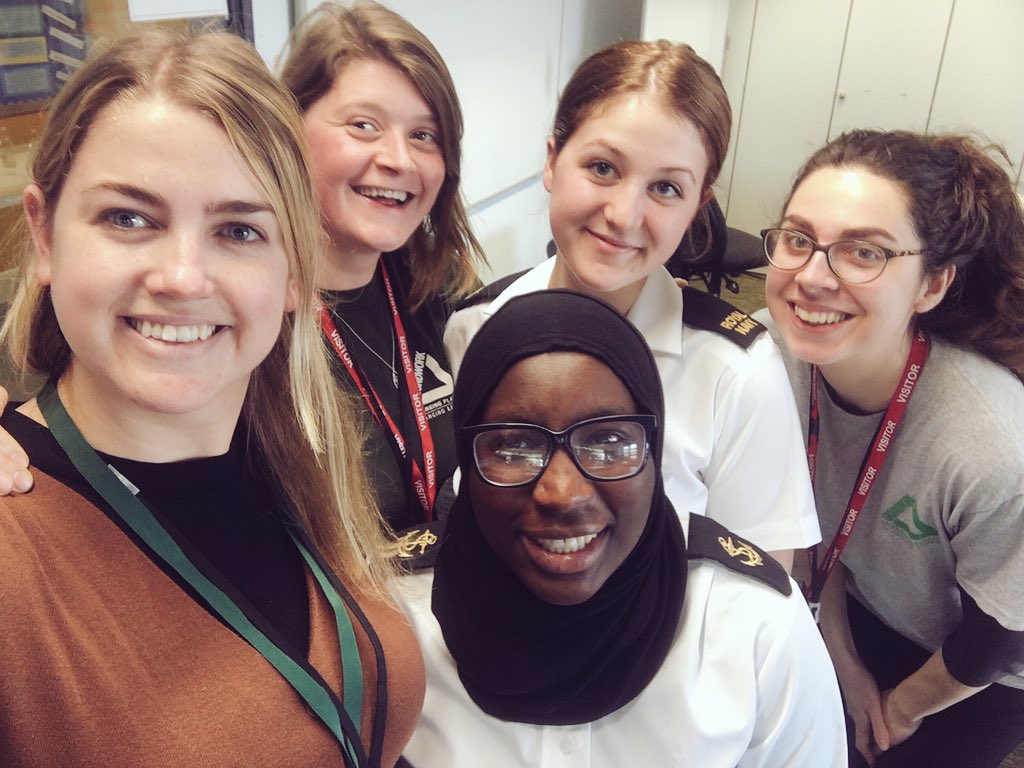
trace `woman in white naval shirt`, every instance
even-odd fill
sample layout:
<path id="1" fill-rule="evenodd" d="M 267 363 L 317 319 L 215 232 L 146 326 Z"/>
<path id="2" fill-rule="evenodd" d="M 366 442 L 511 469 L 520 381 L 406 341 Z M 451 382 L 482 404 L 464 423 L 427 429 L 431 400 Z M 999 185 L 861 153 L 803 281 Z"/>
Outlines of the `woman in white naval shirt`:
<path id="1" fill-rule="evenodd" d="M 823 644 L 803 600 L 782 568 L 764 553 L 705 516 L 677 516 L 662 487 L 664 403 L 657 366 L 642 336 L 622 315 L 598 299 L 566 291 L 543 291 L 512 299 L 483 326 L 466 353 L 456 385 L 455 414 L 462 485 L 436 556 L 436 568 L 407 577 L 404 601 L 424 653 L 429 684 L 423 715 L 404 757 L 414 766 L 627 766 L 845 766 L 845 731 L 837 683 Z"/>
<path id="2" fill-rule="evenodd" d="M 453 315 L 445 332 L 445 346 L 454 369 L 479 326 L 512 296 L 547 288 L 567 288 L 605 299 L 635 324 L 654 352 L 666 397 L 664 488 L 680 512 L 706 514 L 770 551 L 788 569 L 794 550 L 815 544 L 820 537 L 800 436 L 796 409 L 779 351 L 761 326 L 727 304 L 692 288 L 681 292 L 664 266 L 706 203 L 727 151 L 731 122 L 729 102 L 718 76 L 689 46 L 670 43 L 627 41 L 609 47 L 584 60 L 567 85 L 559 101 L 543 174 L 550 195 L 550 223 L 558 253 L 513 282 L 492 286 Z"/>

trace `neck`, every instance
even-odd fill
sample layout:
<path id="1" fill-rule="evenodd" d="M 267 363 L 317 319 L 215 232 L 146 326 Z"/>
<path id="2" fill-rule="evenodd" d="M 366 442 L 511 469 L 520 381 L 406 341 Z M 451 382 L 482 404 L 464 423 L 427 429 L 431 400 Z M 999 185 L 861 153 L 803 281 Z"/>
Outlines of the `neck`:
<path id="1" fill-rule="evenodd" d="M 843 405 L 856 412 L 866 414 L 881 412 L 886 409 L 902 379 L 903 374 L 912 344 L 912 330 L 900 339 L 896 348 L 873 354 L 870 359 L 858 358 L 820 367 L 821 374 Z"/>
<path id="2" fill-rule="evenodd" d="M 96 450 L 111 455 L 143 462 L 164 463 L 194 458 L 222 455 L 227 452 L 240 415 L 244 392 L 237 398 L 237 407 L 226 408 L 222 399 L 191 413 L 158 412 L 117 397 L 96 393 L 84 377 L 74 375 L 70 367 L 58 382 L 58 391 L 63 405 L 88 444 Z M 18 410 L 40 423 L 46 423 L 34 399 Z"/>
<path id="3" fill-rule="evenodd" d="M 578 277 L 558 253 L 548 286 L 551 289 L 565 289 L 592 296 L 606 302 L 624 315 L 628 313 L 638 298 L 646 281 L 646 277 L 617 289 L 605 291 L 592 287 Z"/>
<path id="4" fill-rule="evenodd" d="M 320 288 L 327 290 L 351 290 L 360 288 L 370 283 L 374 276 L 377 264 L 381 256 L 380 252 L 346 248 L 332 240 L 327 247 L 321 265 Z"/>

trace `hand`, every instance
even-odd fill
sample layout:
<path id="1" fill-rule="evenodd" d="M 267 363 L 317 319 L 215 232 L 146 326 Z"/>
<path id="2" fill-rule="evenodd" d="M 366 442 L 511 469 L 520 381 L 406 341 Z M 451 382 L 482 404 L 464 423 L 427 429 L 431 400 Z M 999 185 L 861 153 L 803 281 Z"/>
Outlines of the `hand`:
<path id="1" fill-rule="evenodd" d="M 4 430 L 0 427 L 0 496 L 8 495 L 12 493 L 23 493 L 30 490 L 34 480 L 28 470 L 29 462 L 28 456 L 18 443 Z M 8 401 L 8 391 L 0 386 L 0 412 L 5 408 Z"/>
<path id="2" fill-rule="evenodd" d="M 677 285 L 680 289 L 686 288 L 688 285 L 688 280 L 681 278 L 676 277 L 674 280 Z"/>
<path id="3" fill-rule="evenodd" d="M 896 689 L 890 689 L 882 694 L 882 711 L 884 722 L 890 738 L 890 746 L 894 746 L 903 742 L 912 736 L 921 725 L 924 718 L 912 719 L 899 704 L 899 698 L 896 694 Z"/>
<path id="4" fill-rule="evenodd" d="M 874 677 L 858 658 L 847 657 L 843 662 L 836 664 L 837 675 L 845 698 L 848 712 L 854 723 L 855 746 L 870 766 L 874 766 L 878 756 L 892 745 L 891 739 L 883 709 L 883 700 Z"/>

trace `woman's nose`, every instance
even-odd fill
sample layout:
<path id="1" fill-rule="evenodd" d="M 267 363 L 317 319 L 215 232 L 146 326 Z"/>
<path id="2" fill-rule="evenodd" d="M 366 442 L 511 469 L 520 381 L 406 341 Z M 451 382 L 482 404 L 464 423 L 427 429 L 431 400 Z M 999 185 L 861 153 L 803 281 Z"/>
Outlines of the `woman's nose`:
<path id="1" fill-rule="evenodd" d="M 564 447 L 556 447 L 547 466 L 536 482 L 533 493 L 535 499 L 542 508 L 557 512 L 570 511 L 575 507 L 591 498 L 594 493 L 592 481 L 584 477 Z"/>

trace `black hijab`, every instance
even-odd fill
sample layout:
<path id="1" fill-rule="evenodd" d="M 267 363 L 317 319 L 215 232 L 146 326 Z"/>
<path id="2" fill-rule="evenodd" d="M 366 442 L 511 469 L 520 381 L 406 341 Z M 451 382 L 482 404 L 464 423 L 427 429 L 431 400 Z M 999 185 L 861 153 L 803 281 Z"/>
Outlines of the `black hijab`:
<path id="1" fill-rule="evenodd" d="M 579 605 L 555 605 L 543 601 L 528 590 L 487 545 L 478 527 L 465 478 L 448 521 L 447 533 L 436 564 L 432 607 L 467 692 L 482 710 L 500 719 L 537 724 L 574 724 L 594 721 L 626 705 L 655 677 L 673 642 L 682 609 L 686 578 L 686 548 L 679 520 L 664 493 L 660 467 L 663 440 L 664 406 L 660 379 L 652 354 L 640 333 L 618 312 L 600 300 L 563 290 L 550 290 L 513 298 L 480 329 L 466 353 L 456 382 L 454 411 L 456 430 L 478 422 L 488 400 L 507 370 L 521 359 L 552 351 L 584 352 L 605 364 L 623 381 L 641 411 L 659 417 L 650 453 L 657 474 L 648 522 L 635 548 L 595 595 Z M 464 478 L 476 471 L 468 443 L 457 433 L 457 451 Z"/>

